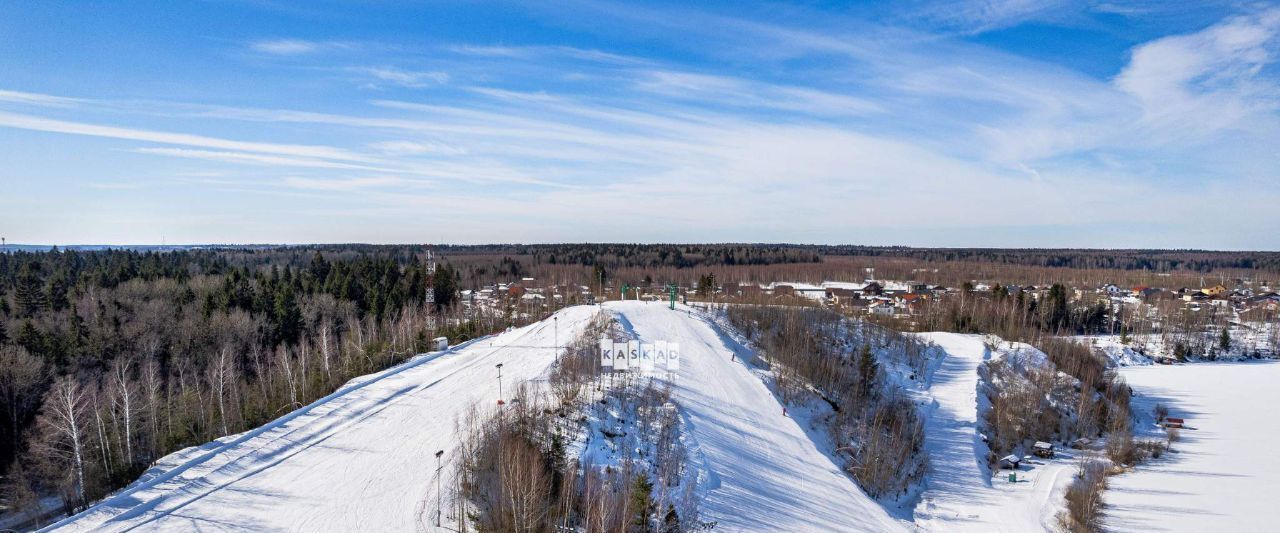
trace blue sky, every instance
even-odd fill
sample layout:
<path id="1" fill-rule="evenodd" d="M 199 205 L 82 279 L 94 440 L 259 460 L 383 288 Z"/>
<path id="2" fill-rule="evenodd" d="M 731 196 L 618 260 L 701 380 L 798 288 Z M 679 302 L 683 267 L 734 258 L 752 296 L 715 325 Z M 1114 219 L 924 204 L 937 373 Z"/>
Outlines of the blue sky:
<path id="1" fill-rule="evenodd" d="M 925 246 L 1280 248 L 1280 5 L 1254 2 L 1064 2 L 1031 0 L 761 3 L 435 2 L 244 2 L 3 2 L 0 18 L 0 236 L 20 243 L 176 243 L 722 241 L 893 244 Z"/>

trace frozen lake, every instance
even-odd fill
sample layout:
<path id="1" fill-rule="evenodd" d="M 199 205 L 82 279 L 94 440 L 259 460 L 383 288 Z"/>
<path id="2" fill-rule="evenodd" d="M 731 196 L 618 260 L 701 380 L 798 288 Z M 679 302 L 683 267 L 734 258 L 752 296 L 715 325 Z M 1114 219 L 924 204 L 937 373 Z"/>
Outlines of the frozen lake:
<path id="1" fill-rule="evenodd" d="M 1270 423 L 1269 411 L 1280 397 L 1275 385 L 1280 382 L 1280 362 L 1260 362 L 1131 367 L 1121 370 L 1135 392 L 1134 411 L 1148 417 L 1157 401 L 1169 407 L 1171 417 L 1183 417 L 1192 429 L 1181 430 L 1181 440 L 1172 446 L 1176 452 L 1142 466 L 1135 472 L 1111 478 L 1106 497 L 1106 524 L 1110 531 L 1274 531 L 1275 497 L 1280 491 L 1280 455 L 1271 450 L 1280 428 Z"/>

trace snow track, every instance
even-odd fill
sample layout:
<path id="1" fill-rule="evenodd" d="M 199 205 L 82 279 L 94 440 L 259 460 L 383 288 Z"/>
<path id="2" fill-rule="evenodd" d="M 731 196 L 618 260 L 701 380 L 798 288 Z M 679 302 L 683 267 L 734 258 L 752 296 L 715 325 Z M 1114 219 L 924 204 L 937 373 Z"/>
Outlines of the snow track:
<path id="1" fill-rule="evenodd" d="M 673 311 L 664 305 L 635 302 L 610 302 L 606 307 L 629 329 L 645 341 L 667 340 L 680 342 L 684 354 L 673 392 L 686 424 L 685 430 L 696 443 L 691 462 L 703 468 L 701 519 L 718 523 L 714 531 L 902 531 L 907 525 L 892 518 L 879 504 L 870 498 L 819 449 L 794 420 L 785 416 L 781 406 L 766 385 L 744 365 L 742 355 L 751 353 L 682 306 Z M 740 355 L 731 360 L 732 352 Z"/>
<path id="2" fill-rule="evenodd" d="M 413 531 L 424 526 L 423 510 L 435 510 L 435 451 L 452 447 L 454 419 L 476 401 L 497 396 L 494 364 L 503 363 L 504 385 L 541 377 L 554 359 L 554 326 L 549 319 L 502 335 L 480 339 L 440 353 L 419 356 L 392 369 L 353 380 L 330 395 L 259 428 L 166 456 L 138 481 L 84 512 L 49 527 L 69 531 L 131 531 L 136 530 Z M 591 307 L 572 307 L 557 313 L 562 342 L 577 336 L 599 309 Z"/>
<path id="3" fill-rule="evenodd" d="M 1020 483 L 1010 483 L 1003 479 L 994 480 L 986 465 L 987 445 L 982 442 L 977 430 L 978 411 L 986 400 L 978 395 L 978 367 L 993 355 L 983 341 L 984 336 L 947 333 L 926 333 L 919 336 L 938 345 L 947 354 L 932 376 L 932 383 L 927 392 L 933 401 L 926 423 L 925 438 L 931 463 L 925 489 L 915 510 L 915 522 L 925 531 L 1024 532 L 1050 530 L 1054 514 L 1061 507 L 1062 493 L 1074 467 L 1067 458 L 1045 461 L 1035 461 L 1018 473 Z"/>

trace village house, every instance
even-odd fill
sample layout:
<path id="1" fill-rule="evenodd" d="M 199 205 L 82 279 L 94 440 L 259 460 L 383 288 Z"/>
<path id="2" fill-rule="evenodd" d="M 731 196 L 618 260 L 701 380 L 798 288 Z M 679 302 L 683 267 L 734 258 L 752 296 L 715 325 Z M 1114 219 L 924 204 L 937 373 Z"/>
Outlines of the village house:
<path id="1" fill-rule="evenodd" d="M 1200 293 L 1207 295 L 1211 297 L 1221 296 L 1227 293 L 1228 289 L 1220 284 L 1212 287 L 1204 288 L 1200 289 Z"/>
<path id="2" fill-rule="evenodd" d="M 864 296 L 877 296 L 881 295 L 885 292 L 884 285 L 875 281 L 871 281 L 860 290 Z"/>

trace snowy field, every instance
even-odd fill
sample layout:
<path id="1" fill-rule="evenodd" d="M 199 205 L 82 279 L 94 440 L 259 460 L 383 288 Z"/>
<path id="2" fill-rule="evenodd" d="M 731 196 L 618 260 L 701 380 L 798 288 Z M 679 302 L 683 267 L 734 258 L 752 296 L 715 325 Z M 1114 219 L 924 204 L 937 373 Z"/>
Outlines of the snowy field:
<path id="1" fill-rule="evenodd" d="M 1280 382 L 1280 362 L 1214 363 L 1124 368 L 1123 374 L 1135 391 L 1133 412 L 1149 417 L 1156 402 L 1169 407 L 1171 417 L 1185 418 L 1190 429 L 1181 430 L 1181 440 L 1173 444 L 1174 453 L 1139 467 L 1133 472 L 1110 478 L 1106 498 L 1105 523 L 1111 531 L 1275 531 L 1276 494 L 1280 493 L 1280 457 L 1270 449 L 1278 431 L 1266 418 L 1267 409 L 1277 402 L 1275 383 Z"/>
<path id="2" fill-rule="evenodd" d="M 1052 530 L 1055 514 L 1062 508 L 1063 494 L 1075 468 L 1068 454 L 1060 453 L 1057 459 L 1028 459 L 1017 473 L 1019 482 L 1007 482 L 1008 471 L 1001 471 L 994 480 L 984 461 L 989 450 L 977 432 L 979 407 L 987 402 L 978 393 L 978 366 L 992 357 L 1002 357 L 1009 349 L 1030 349 L 1025 345 L 998 344 L 993 354 L 983 342 L 985 336 L 948 333 L 926 333 L 918 336 L 943 348 L 947 355 L 933 373 L 927 393 L 933 403 L 927 411 L 925 439 L 931 463 L 925 489 L 915 510 L 915 522 L 922 529 L 928 531 L 1023 532 Z"/>

